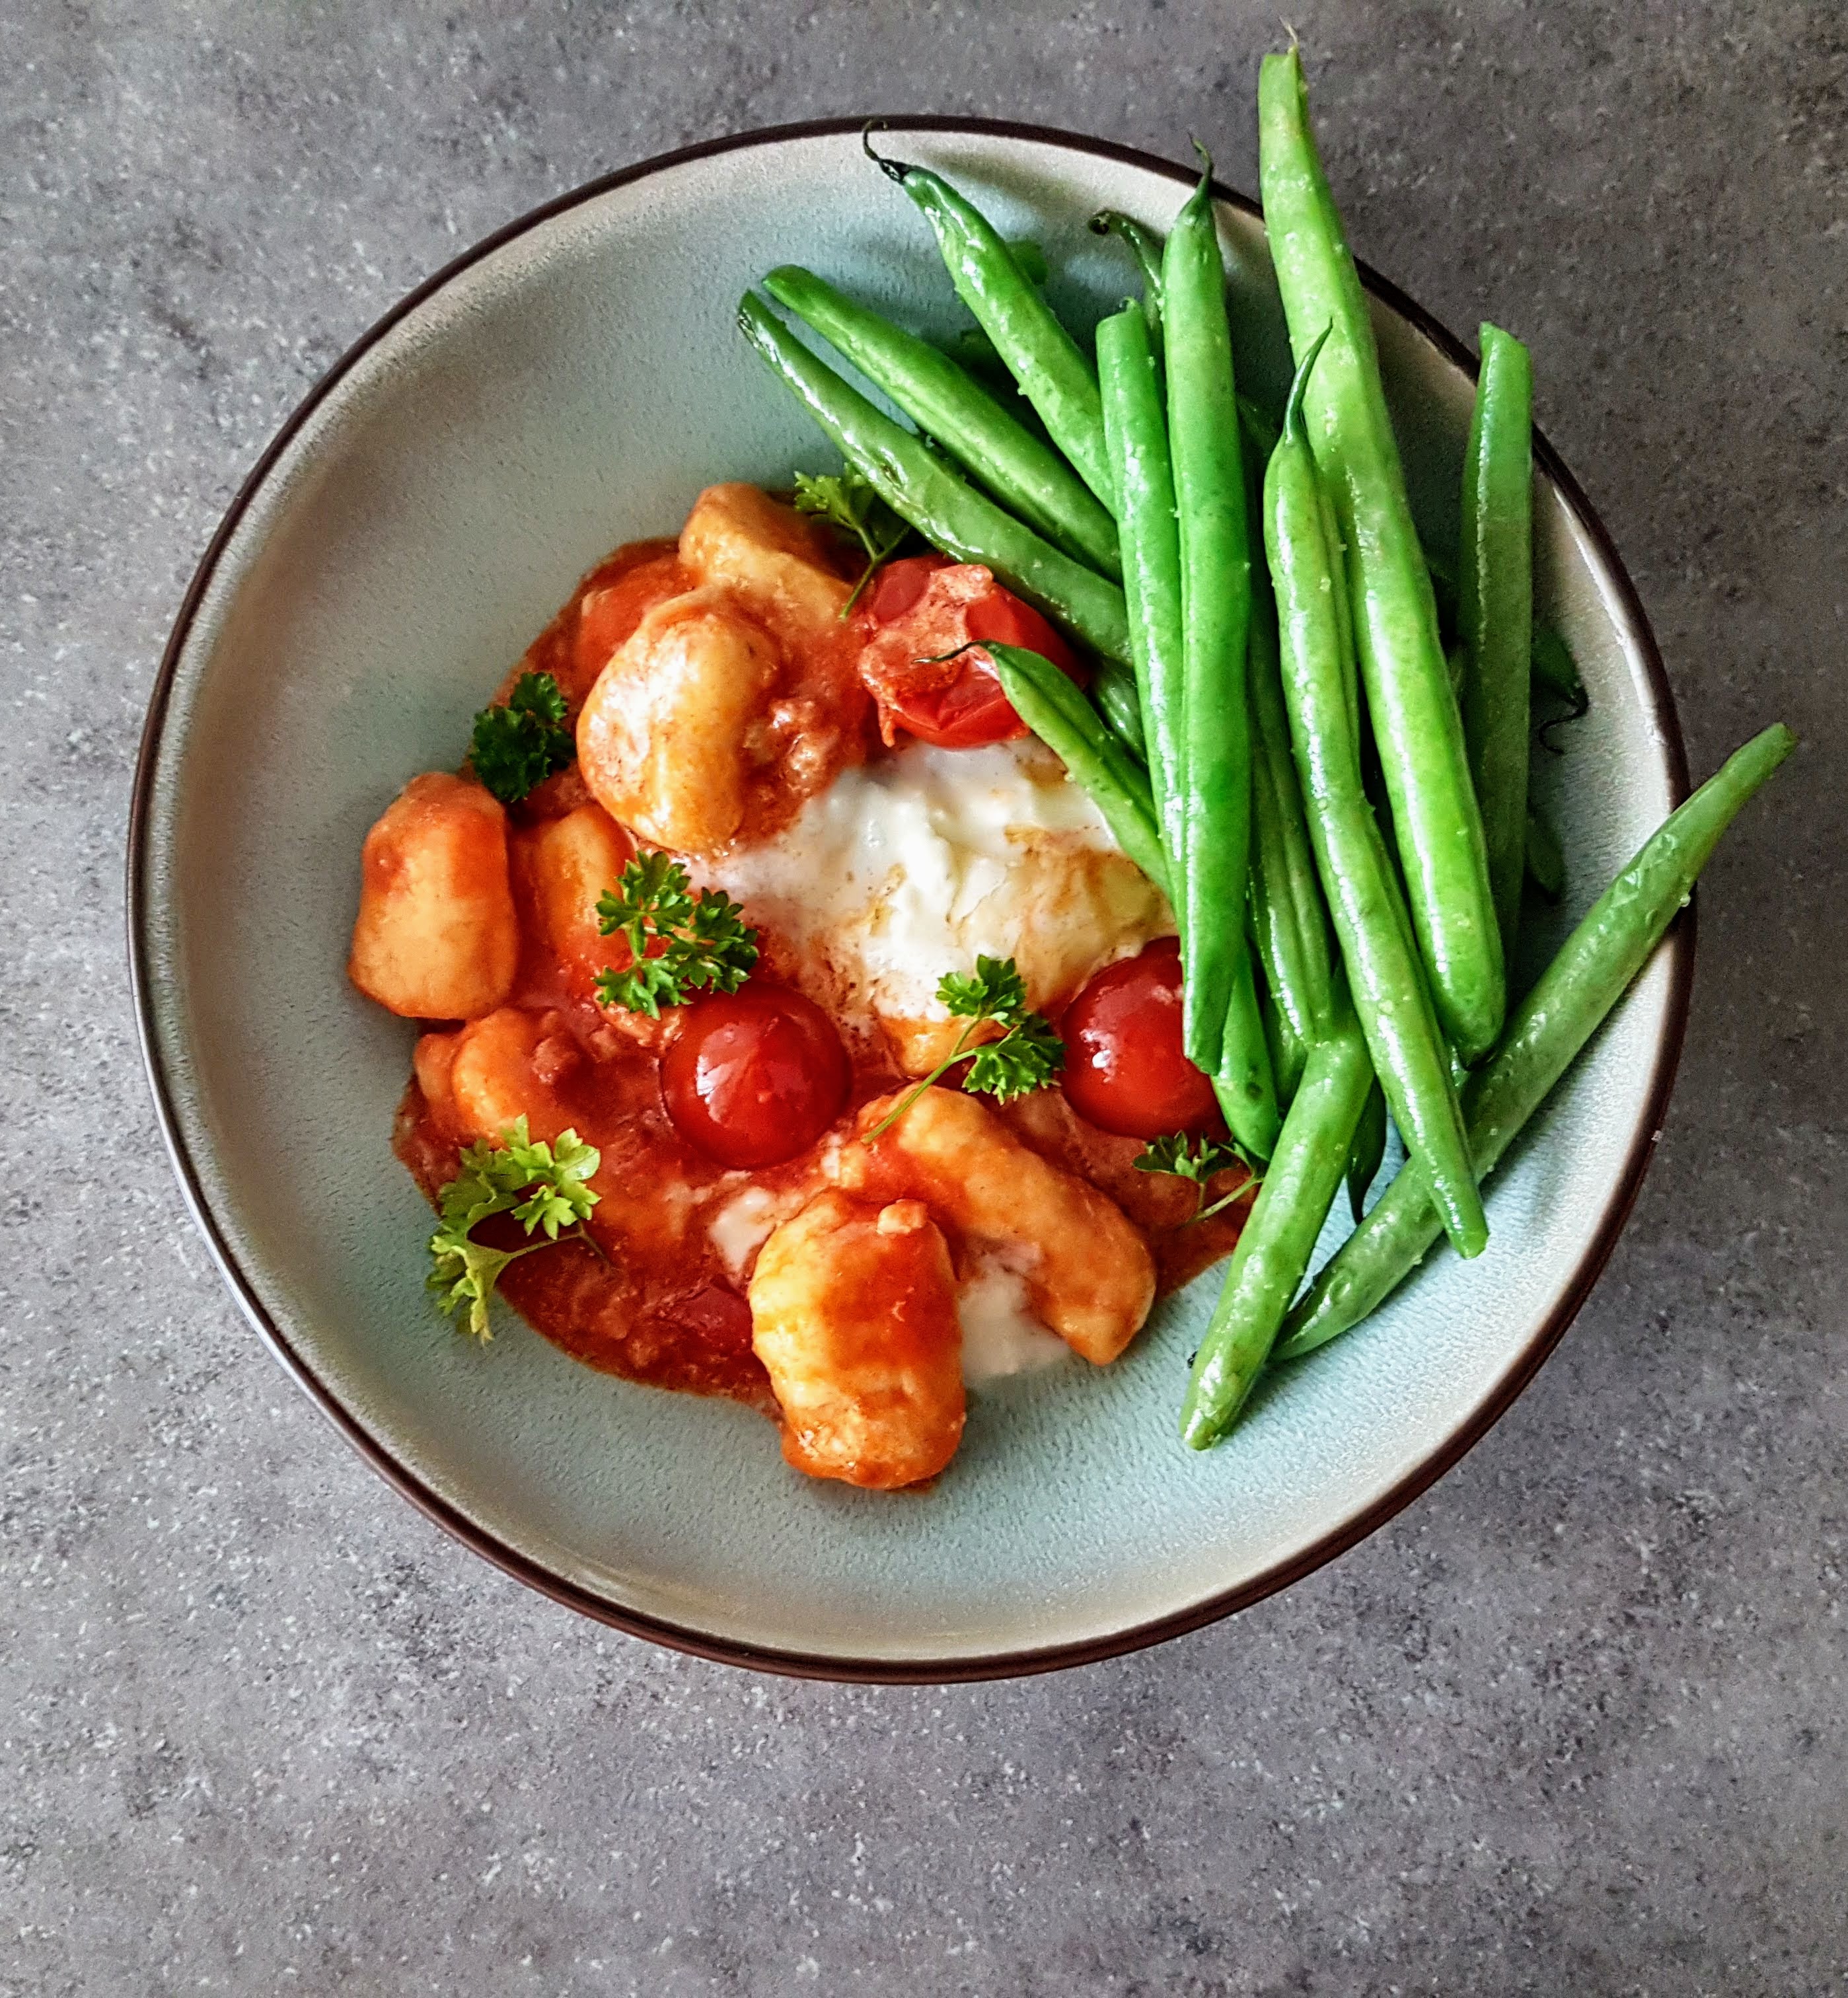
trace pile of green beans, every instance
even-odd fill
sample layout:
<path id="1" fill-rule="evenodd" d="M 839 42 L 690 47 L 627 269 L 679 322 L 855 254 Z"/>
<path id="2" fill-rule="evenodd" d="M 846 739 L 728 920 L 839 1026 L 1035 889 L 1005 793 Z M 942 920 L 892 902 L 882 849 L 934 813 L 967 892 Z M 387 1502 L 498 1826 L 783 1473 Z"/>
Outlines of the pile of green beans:
<path id="1" fill-rule="evenodd" d="M 1490 1242 L 1480 1183 L 1647 961 L 1726 826 L 1793 746 L 1781 724 L 1753 739 L 1663 824 L 1600 898 L 1528 994 L 1507 1004 L 1525 885 L 1556 902 L 1566 887 L 1560 845 L 1529 794 L 1532 735 L 1589 707 L 1571 652 L 1534 611 L 1532 363 L 1521 341 L 1487 323 L 1465 464 L 1458 560 L 1423 548 L 1412 521 L 1365 300 L 1312 133 L 1297 51 L 1264 59 L 1259 95 L 1261 181 L 1296 372 L 1282 425 L 1238 392 L 1209 164 L 1163 237 L 1137 218 L 1105 210 L 1091 224 L 1129 251 L 1143 291 L 1097 325 L 1094 365 L 1039 294 L 1048 272 L 1037 245 L 1010 243 L 941 175 L 868 152 L 924 215 L 976 327 L 951 345 L 968 366 L 795 265 L 769 273 L 764 289 L 878 387 L 917 428 L 908 430 L 851 387 L 753 295 L 740 304 L 741 330 L 884 503 L 954 560 L 979 564 L 1069 629 L 1094 655 L 1089 692 L 1035 652 L 984 645 L 1013 707 L 1092 797 L 1121 849 L 1169 897 L 1181 936 L 1185 1050 L 1211 1079 L 1232 1139 L 1263 1175 L 1190 1371 L 1180 1428 L 1196 1450 L 1228 1433 L 1266 1366 L 1304 1357 L 1372 1312 L 1442 1236 L 1470 1257 Z M 1356 1231 L 1304 1291 L 1314 1246 L 1345 1183 Z M 1383 1161 L 1390 1111 L 1408 1162 L 1369 1212 L 1363 1205 Z"/>
<path id="2" fill-rule="evenodd" d="M 948 449 L 967 472 L 1021 519 L 1068 555 L 1114 578 L 1120 575 L 1116 527 L 1109 512 L 1056 453 L 1035 437 L 951 359 L 799 266 L 784 266 L 770 272 L 763 281 L 765 291 L 819 333 L 929 434 Z"/>
<path id="3" fill-rule="evenodd" d="M 1443 1035 L 1434 1014 L 1412 937 L 1401 919 L 1390 865 L 1363 789 L 1359 747 L 1349 691 L 1349 656 L 1333 584 L 1336 556 L 1329 545 L 1319 474 L 1302 417 L 1305 389 L 1324 349 L 1318 337 L 1300 366 L 1280 440 L 1266 476 L 1264 533 L 1283 635 L 1283 677 L 1291 738 L 1320 873 L 1375 1070 L 1408 1148 L 1426 1163 L 1446 1228 L 1462 1254 L 1473 1257 L 1487 1244 L 1487 1228 L 1470 1161 Z"/>

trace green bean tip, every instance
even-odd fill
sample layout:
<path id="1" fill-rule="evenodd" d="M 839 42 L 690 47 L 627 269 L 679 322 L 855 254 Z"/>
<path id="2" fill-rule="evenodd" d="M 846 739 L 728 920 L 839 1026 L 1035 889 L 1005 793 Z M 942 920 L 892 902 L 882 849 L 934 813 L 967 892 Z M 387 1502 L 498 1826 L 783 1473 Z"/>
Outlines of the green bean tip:
<path id="1" fill-rule="evenodd" d="M 878 118 L 869 118 L 862 126 L 861 135 L 863 150 L 867 157 L 891 179 L 900 184 L 914 169 L 909 164 L 889 158 L 879 154 L 872 145 L 872 136 L 876 130 L 882 133 L 889 129 L 888 121 Z"/>

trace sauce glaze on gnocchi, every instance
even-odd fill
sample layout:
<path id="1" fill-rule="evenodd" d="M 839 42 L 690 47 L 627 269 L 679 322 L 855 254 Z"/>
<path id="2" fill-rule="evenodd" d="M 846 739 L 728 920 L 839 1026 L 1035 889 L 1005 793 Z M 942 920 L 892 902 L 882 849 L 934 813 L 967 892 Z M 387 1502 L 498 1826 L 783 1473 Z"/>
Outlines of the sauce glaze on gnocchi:
<path id="1" fill-rule="evenodd" d="M 1084 1122 L 1056 1084 L 1002 1105 L 940 1082 L 875 1136 L 901 1090 L 944 1057 L 960 1028 L 934 997 L 938 980 L 986 956 L 1016 960 L 1031 1006 L 1055 1023 L 1093 975 L 1173 935 L 1171 913 L 1049 752 L 1023 732 L 967 747 L 920 741 L 901 724 L 907 711 L 972 710 L 935 661 L 914 662 L 927 684 L 893 687 L 911 663 L 871 603 L 842 617 L 852 585 L 813 523 L 755 487 L 727 484 L 702 494 L 677 540 L 630 544 L 593 569 L 511 675 L 551 673 L 565 698 L 578 759 L 507 807 L 465 772 L 414 776 L 367 835 L 349 974 L 362 993 L 423 1027 L 394 1132 L 398 1154 L 433 1200 L 472 1142 L 497 1143 L 516 1118 L 539 1139 L 572 1129 L 601 1153 L 589 1236 L 509 1265 L 500 1292 L 541 1334 L 586 1364 L 643 1384 L 737 1398 L 775 1420 L 789 1463 L 808 1474 L 884 1489 L 928 1481 L 952 1460 L 966 1421 L 965 1388 L 1057 1358 L 1108 1365 L 1134 1340 L 1155 1298 L 1228 1250 L 1239 1208 L 1193 1225 L 1196 1187 L 1134 1167 L 1142 1143 Z M 658 1020 L 597 1001 L 597 973 L 628 964 L 627 945 L 599 932 L 596 904 L 640 849 L 682 861 L 695 887 L 724 888 L 758 930 L 761 959 L 738 999 L 666 1007 Z M 764 1056 L 733 1076 L 775 1134 L 775 1060 L 807 1063 L 831 1026 L 844 1054 L 812 1142 L 773 1166 L 736 1165 L 757 1139 L 727 1146 L 672 1111 L 696 1028 L 708 1080 L 742 1044 Z M 995 590 L 983 572 L 942 565 L 904 584 L 907 616 Z"/>

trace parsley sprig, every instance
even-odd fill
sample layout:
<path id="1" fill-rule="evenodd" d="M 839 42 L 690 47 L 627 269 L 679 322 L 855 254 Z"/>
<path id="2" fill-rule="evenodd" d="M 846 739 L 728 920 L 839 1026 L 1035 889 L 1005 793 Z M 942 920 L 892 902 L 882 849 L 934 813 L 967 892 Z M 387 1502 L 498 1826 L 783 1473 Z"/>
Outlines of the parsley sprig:
<path id="1" fill-rule="evenodd" d="M 839 614 L 847 618 L 875 573 L 903 542 L 910 531 L 909 525 L 879 498 L 873 486 L 850 466 L 838 476 L 819 476 L 796 472 L 794 502 L 796 510 L 821 517 L 858 541 L 867 556 L 867 565 Z"/>
<path id="2" fill-rule="evenodd" d="M 952 1015 L 968 1020 L 948 1055 L 910 1091 L 863 1139 L 869 1144 L 878 1138 L 948 1070 L 967 1057 L 971 1065 L 963 1087 L 1005 1101 L 1044 1087 L 1065 1063 L 1065 1046 L 1044 1016 L 1028 1008 L 1024 987 L 1014 960 L 978 956 L 975 975 L 948 973 L 940 981 L 936 997 Z M 1007 1029 L 1003 1035 L 971 1048 L 971 1036 L 990 1022 L 999 1022 Z"/>
<path id="3" fill-rule="evenodd" d="M 1133 1163 L 1138 1171 L 1170 1174 L 1195 1182 L 1200 1190 L 1200 1198 L 1204 1201 L 1207 1182 L 1216 1174 L 1234 1166 L 1242 1164 L 1249 1177 L 1233 1190 L 1209 1205 L 1200 1205 L 1186 1226 L 1203 1221 L 1256 1191 L 1262 1181 L 1252 1160 L 1235 1142 L 1204 1137 L 1192 1144 L 1184 1133 L 1176 1133 L 1150 1140 Z"/>
<path id="4" fill-rule="evenodd" d="M 520 1257 L 572 1236 L 590 1242 L 583 1225 L 600 1197 L 585 1184 L 600 1164 L 600 1153 L 567 1129 L 554 1143 L 531 1141 L 525 1116 L 503 1131 L 502 1147 L 478 1142 L 461 1154 L 461 1170 L 438 1196 L 441 1225 L 430 1240 L 433 1264 L 426 1284 L 451 1316 L 465 1304 L 468 1307 L 468 1331 L 482 1342 L 492 1338 L 488 1302 L 505 1267 Z M 475 1243 L 471 1231 L 482 1222 L 503 1212 L 513 1213 L 529 1236 L 540 1231 L 545 1238 L 509 1251 Z"/>
<path id="5" fill-rule="evenodd" d="M 741 907 L 718 890 L 706 890 L 695 898 L 685 866 L 658 851 L 644 851 L 627 862 L 615 891 L 605 890 L 596 905 L 602 935 L 622 935 L 628 943 L 633 962 L 625 970 L 603 970 L 596 979 L 596 997 L 605 1006 L 619 1006 L 658 1020 L 661 1004 L 678 1004 L 694 990 L 737 991 L 753 970 L 758 956 L 758 932 L 743 925 Z"/>
<path id="6" fill-rule="evenodd" d="M 575 737 L 566 723 L 567 703 L 555 678 L 551 673 L 528 672 L 520 676 L 506 704 L 491 706 L 478 712 L 474 718 L 470 757 L 476 776 L 491 793 L 504 805 L 519 802 L 547 776 L 569 765 L 575 755 Z"/>

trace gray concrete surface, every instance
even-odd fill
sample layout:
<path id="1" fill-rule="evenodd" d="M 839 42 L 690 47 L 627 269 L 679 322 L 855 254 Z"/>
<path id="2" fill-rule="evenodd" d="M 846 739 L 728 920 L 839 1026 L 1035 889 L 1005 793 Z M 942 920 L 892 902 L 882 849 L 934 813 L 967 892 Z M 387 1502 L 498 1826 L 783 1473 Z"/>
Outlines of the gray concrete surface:
<path id="1" fill-rule="evenodd" d="M 1362 251 L 1459 327 L 1490 313 L 1535 344 L 1542 420 L 1617 531 L 1669 658 L 1698 770 L 1776 714 L 1807 746 L 1711 871 L 1692 1028 L 1674 1114 L 1630 1232 L 1577 1328 L 1524 1401 L 1452 1477 L 1374 1540 L 1278 1600 L 1166 1650 L 1045 1681 L 945 1691 L 864 1691 L 758 1680 L 598 1632 L 498 1576 L 395 1499 L 310 1411 L 232 1309 L 184 1216 L 154 1131 L 126 1000 L 119 883 L 126 804 L 143 706 L 169 619 L 218 514 L 267 437 L 320 370 L 400 292 L 477 235 L 594 172 L 715 132 L 872 107 L 962 109 L 1047 119 L 1177 154 L 1192 129 L 1250 186 L 1255 64 L 1276 19 L 1242 0 L 896 4 L 178 5 L 19 0 L 1 11 L 0 480 L 5 1187 L 0 1993 L 1813 1993 L 1848 1983 L 1845 1599 L 1843 786 L 1848 359 L 1848 35 L 1836 0 L 1299 5 L 1334 173 Z"/>

